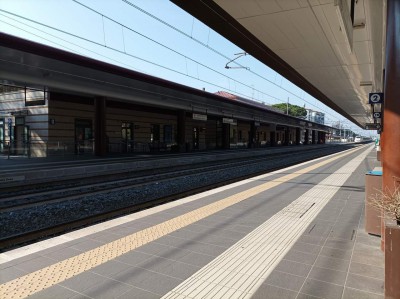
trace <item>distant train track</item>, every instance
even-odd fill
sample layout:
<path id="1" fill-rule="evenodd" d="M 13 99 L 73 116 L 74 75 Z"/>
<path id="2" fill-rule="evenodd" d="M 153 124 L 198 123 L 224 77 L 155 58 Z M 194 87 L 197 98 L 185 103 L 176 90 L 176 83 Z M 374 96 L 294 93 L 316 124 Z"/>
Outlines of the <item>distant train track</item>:
<path id="1" fill-rule="evenodd" d="M 51 235 L 57 234 L 118 216 L 150 207 L 237 181 L 306 161 L 355 147 L 360 145 L 341 145 L 332 147 L 317 147 L 306 150 L 292 151 L 288 153 L 281 152 L 266 156 L 250 158 L 239 161 L 229 160 L 214 162 L 207 162 L 167 169 L 160 169 L 158 174 L 147 174 L 139 177 L 116 179 L 108 178 L 108 182 L 102 181 L 88 185 L 72 186 L 68 183 L 57 185 L 52 185 L 50 189 L 43 191 L 39 189 L 24 190 L 22 194 L 15 193 L 7 198 L 0 199 L 1 215 L 15 215 L 15 217 L 23 217 L 31 210 L 43 210 L 41 217 L 48 217 L 47 225 L 27 227 L 18 231 L 12 230 L 0 229 L 0 248 L 12 247 Z M 85 214 L 80 217 L 76 217 L 76 211 L 68 211 L 68 206 L 79 203 L 79 207 L 87 205 L 87 209 L 94 205 L 101 205 L 104 198 L 113 197 L 118 198 L 119 192 L 129 192 L 133 190 L 145 190 L 155 188 L 153 184 L 158 184 L 159 187 L 197 176 L 211 177 L 222 173 L 226 174 L 224 178 L 198 185 L 194 184 L 188 188 L 176 190 L 148 200 L 126 205 L 115 200 L 115 208 L 103 211 L 93 211 L 93 214 Z M 49 216 L 45 211 L 54 211 L 58 207 L 65 210 L 64 219 L 51 219 L 51 212 Z M 253 169 L 255 170 L 245 173 L 244 169 Z M 26 223 L 30 218 L 18 220 Z M 236 173 L 238 174 L 233 176 L 226 175 Z"/>

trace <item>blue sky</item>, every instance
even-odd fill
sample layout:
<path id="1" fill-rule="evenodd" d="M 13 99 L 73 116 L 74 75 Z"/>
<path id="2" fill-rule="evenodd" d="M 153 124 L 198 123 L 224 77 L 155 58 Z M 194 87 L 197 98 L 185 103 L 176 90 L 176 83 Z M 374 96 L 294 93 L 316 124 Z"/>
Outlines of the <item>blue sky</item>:
<path id="1" fill-rule="evenodd" d="M 167 0 L 13 0 L 0 0 L 0 31 L 75 53 L 93 58 L 186 85 L 212 92 L 223 90 L 267 104 L 275 104 L 287 101 L 311 109 L 324 112 L 327 125 L 339 121 L 347 128 L 352 128 L 355 132 L 368 136 L 373 131 L 364 131 L 249 55 L 243 56 L 236 60 L 241 65 L 248 68 L 226 69 L 225 66 L 229 59 L 234 59 L 242 50 Z M 29 19 L 60 30 L 55 30 L 28 20 Z"/>

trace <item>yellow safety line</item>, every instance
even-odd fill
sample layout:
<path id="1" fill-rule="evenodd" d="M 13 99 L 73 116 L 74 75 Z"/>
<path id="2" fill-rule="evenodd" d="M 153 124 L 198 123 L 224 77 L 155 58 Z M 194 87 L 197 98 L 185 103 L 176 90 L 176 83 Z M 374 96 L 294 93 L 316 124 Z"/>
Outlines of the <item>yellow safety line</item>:
<path id="1" fill-rule="evenodd" d="M 0 293 L 2 298 L 24 298 L 75 276 L 120 256 L 148 243 L 218 212 L 228 207 L 295 178 L 338 159 L 351 154 L 360 148 L 357 148 L 331 158 L 293 173 L 284 176 L 275 181 L 271 181 L 238 193 L 187 213 L 164 222 L 103 245 L 78 255 L 59 262 L 0 285 Z"/>

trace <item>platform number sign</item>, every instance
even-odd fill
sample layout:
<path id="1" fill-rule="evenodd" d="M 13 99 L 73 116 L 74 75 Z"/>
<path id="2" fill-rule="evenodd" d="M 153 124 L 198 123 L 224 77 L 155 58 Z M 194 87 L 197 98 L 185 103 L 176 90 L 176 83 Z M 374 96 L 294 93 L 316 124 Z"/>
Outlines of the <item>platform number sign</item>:
<path id="1" fill-rule="evenodd" d="M 383 93 L 369 93 L 369 104 L 382 104 L 383 102 L 383 97 L 384 97 Z"/>
<path id="2" fill-rule="evenodd" d="M 379 119 L 383 117 L 382 116 L 381 112 L 374 112 L 373 114 L 373 118 L 375 119 Z"/>

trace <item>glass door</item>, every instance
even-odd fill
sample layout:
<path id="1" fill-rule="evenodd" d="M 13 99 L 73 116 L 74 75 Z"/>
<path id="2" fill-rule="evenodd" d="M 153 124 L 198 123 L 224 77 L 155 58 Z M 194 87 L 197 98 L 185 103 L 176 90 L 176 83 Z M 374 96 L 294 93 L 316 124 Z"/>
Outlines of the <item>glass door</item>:
<path id="1" fill-rule="evenodd" d="M 121 135 L 122 141 L 121 139 L 122 148 L 121 148 L 123 153 L 133 152 L 134 151 L 133 136 L 133 124 L 128 122 L 123 122 L 121 128 Z"/>

